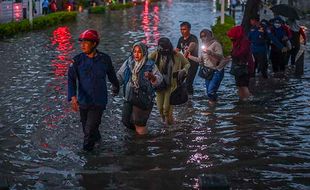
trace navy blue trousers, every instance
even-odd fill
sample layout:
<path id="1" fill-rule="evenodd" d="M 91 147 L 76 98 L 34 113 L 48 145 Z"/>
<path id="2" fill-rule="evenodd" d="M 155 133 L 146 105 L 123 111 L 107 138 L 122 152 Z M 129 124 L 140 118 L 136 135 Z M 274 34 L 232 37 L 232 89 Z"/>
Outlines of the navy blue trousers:
<path id="1" fill-rule="evenodd" d="M 96 106 L 92 106 L 88 107 L 80 107 L 80 117 L 83 129 L 84 137 L 83 149 L 88 151 L 93 150 L 95 143 L 101 140 L 101 136 L 99 130 L 99 126 L 101 122 L 101 118 L 103 113 L 103 108 Z"/>

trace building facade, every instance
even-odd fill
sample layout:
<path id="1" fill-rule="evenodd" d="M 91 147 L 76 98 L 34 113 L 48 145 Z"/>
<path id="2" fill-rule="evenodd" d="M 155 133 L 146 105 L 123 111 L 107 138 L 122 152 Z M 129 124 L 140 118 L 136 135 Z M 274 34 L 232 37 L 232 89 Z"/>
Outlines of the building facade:
<path id="1" fill-rule="evenodd" d="M 29 17 L 29 1 L 27 0 L 0 0 L 0 23 L 4 23 L 14 21 L 19 21 L 21 20 Z M 40 15 L 42 14 L 42 0 L 32 0 L 33 6 L 33 16 Z"/>

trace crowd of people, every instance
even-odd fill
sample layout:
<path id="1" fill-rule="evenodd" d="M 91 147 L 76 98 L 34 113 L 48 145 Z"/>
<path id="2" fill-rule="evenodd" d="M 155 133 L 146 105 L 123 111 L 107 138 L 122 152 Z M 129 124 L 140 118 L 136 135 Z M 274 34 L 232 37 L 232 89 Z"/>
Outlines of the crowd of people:
<path id="1" fill-rule="evenodd" d="M 201 48 L 197 37 L 191 33 L 191 24 L 183 21 L 180 25 L 181 36 L 178 41 L 176 48 L 174 48 L 169 38 L 163 37 L 158 40 L 157 49 L 149 53 L 148 48 L 143 42 L 137 42 L 132 46 L 131 54 L 124 62 L 119 70 L 115 72 L 110 56 L 97 50 L 100 38 L 96 30 L 87 30 L 80 34 L 79 39 L 82 52 L 73 58 L 73 62 L 70 66 L 68 72 L 68 99 L 74 111 L 79 111 L 84 135 L 83 149 L 90 152 L 101 140 L 99 129 L 103 112 L 106 108 L 108 96 L 106 76 L 112 84 L 112 95 L 117 95 L 122 87 L 124 98 L 122 117 L 123 125 L 141 135 L 147 134 L 147 122 L 154 105 L 156 102 L 163 124 L 167 126 L 174 123 L 171 95 L 183 84 L 186 89 L 187 94 L 192 95 L 195 90 L 193 84 L 196 74 L 205 80 L 205 85 L 209 106 L 214 106 L 218 98 L 217 92 L 224 77 L 224 70 L 226 65 L 231 62 L 230 74 L 234 75 L 239 96 L 241 100 L 247 100 L 251 95 L 249 88 L 250 77 L 255 77 L 255 73 L 261 73 L 263 78 L 268 78 L 268 57 L 271 61 L 274 73 L 284 72 L 288 61 L 288 55 L 291 55 L 291 64 L 294 65 L 299 43 L 299 36 L 303 37 L 305 42 L 305 35 L 295 22 L 291 20 L 290 27 L 279 17 L 275 17 L 271 22 L 260 21 L 256 18 L 251 18 L 252 28 L 247 36 L 242 26 L 235 26 L 226 33 L 232 42 L 231 56 L 224 57 L 222 45 L 214 36 L 211 30 L 203 29 L 200 33 Z"/>

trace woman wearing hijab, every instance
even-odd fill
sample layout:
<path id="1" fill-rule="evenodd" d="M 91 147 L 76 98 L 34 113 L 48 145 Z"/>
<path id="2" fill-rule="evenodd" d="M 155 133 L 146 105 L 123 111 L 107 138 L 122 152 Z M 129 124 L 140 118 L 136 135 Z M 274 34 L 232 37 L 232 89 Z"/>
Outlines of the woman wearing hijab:
<path id="1" fill-rule="evenodd" d="M 200 38 L 202 42 L 202 49 L 201 56 L 199 57 L 195 57 L 191 55 L 190 54 L 189 59 L 199 62 L 202 68 L 205 66 L 209 73 L 210 71 L 209 77 L 205 78 L 205 85 L 208 98 L 208 101 L 210 105 L 214 105 L 216 103 L 217 99 L 217 92 L 222 81 L 224 76 L 224 67 L 225 65 L 220 64 L 220 63 L 223 58 L 223 49 L 221 45 L 214 37 L 212 31 L 211 31 L 207 29 L 203 29 L 200 33 Z"/>
<path id="2" fill-rule="evenodd" d="M 190 66 L 189 61 L 180 53 L 173 50 L 172 44 L 168 38 L 164 37 L 159 39 L 157 51 L 154 52 L 149 55 L 149 58 L 154 61 L 163 77 L 163 81 L 156 89 L 156 98 L 157 106 L 159 110 L 160 114 L 165 125 L 170 125 L 174 123 L 173 114 L 173 107 L 170 103 L 170 96 L 173 91 L 177 88 L 177 81 L 183 81 L 185 77 Z"/>
<path id="3" fill-rule="evenodd" d="M 153 87 L 159 84 L 162 80 L 162 76 L 154 62 L 148 59 L 148 53 L 147 46 L 140 42 L 134 44 L 132 50 L 132 54 L 123 64 L 117 73 L 117 77 L 120 83 L 123 84 L 124 98 L 125 99 L 124 104 L 122 116 L 122 121 L 124 125 L 128 128 L 135 130 L 139 135 L 147 134 L 146 124 L 152 109 L 153 105 L 154 91 Z"/>

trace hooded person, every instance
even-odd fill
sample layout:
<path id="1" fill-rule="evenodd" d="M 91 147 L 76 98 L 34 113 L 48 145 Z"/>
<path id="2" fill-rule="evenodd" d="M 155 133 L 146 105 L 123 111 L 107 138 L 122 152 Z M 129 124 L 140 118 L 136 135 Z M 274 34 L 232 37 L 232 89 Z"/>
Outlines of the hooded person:
<path id="1" fill-rule="evenodd" d="M 232 61 L 232 66 L 230 73 L 234 75 L 235 77 L 236 85 L 238 89 L 238 93 L 241 100 L 247 100 L 251 95 L 251 94 L 248 89 L 249 85 L 250 74 L 254 72 L 254 68 L 255 68 L 250 47 L 251 44 L 246 35 L 244 30 L 242 26 L 236 26 L 232 28 L 227 32 L 227 36 L 231 39 L 232 43 L 232 49 L 231 53 Z"/>
<path id="2" fill-rule="evenodd" d="M 205 83 L 206 93 L 208 97 L 208 101 L 210 105 L 213 105 L 217 100 L 217 92 L 224 76 L 224 65 L 219 66 L 223 58 L 223 49 L 221 45 L 215 38 L 212 32 L 213 31 L 211 31 L 207 29 L 203 29 L 200 33 L 200 37 L 202 44 L 200 57 L 196 57 L 191 55 L 189 55 L 189 59 L 193 60 L 194 61 L 199 62 L 200 66 L 199 72 L 198 75 L 203 78 L 205 79 Z"/>
<path id="3" fill-rule="evenodd" d="M 170 96 L 173 91 L 177 88 L 177 83 L 184 80 L 190 66 L 189 61 L 180 53 L 174 50 L 171 41 L 165 37 L 159 38 L 157 50 L 153 52 L 149 55 L 149 59 L 153 60 L 159 69 L 159 70 L 163 77 L 163 81 L 161 83 L 156 89 L 156 98 L 157 108 L 158 108 L 163 121 L 165 125 L 170 125 L 174 123 L 173 112 L 173 107 L 170 103 Z"/>
<path id="4" fill-rule="evenodd" d="M 122 122 L 127 128 L 135 130 L 138 134 L 143 135 L 147 133 L 146 125 L 153 106 L 154 92 L 154 87 L 158 85 L 162 80 L 162 76 L 157 67 L 154 63 L 154 61 L 148 59 L 148 49 L 146 45 L 142 42 L 138 42 L 133 45 L 131 55 L 123 64 L 117 73 L 117 77 L 121 85 L 123 85 L 124 101 L 123 111 L 122 116 Z"/>

